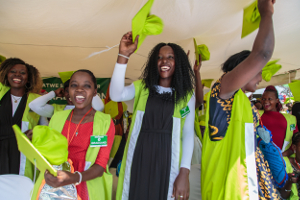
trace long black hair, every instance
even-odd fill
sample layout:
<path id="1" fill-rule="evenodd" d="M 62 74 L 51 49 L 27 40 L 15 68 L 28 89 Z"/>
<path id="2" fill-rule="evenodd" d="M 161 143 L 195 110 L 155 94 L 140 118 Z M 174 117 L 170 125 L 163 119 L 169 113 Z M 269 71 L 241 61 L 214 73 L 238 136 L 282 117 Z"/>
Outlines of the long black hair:
<path id="1" fill-rule="evenodd" d="M 182 48 L 178 45 L 173 43 L 159 43 L 153 48 L 149 54 L 148 60 L 140 78 L 143 79 L 144 87 L 145 89 L 149 89 L 149 95 L 153 95 L 157 91 L 155 86 L 159 84 L 160 77 L 159 72 L 157 67 L 158 61 L 158 57 L 160 49 L 165 46 L 169 46 L 173 49 L 174 53 L 175 61 L 175 70 L 172 78 L 171 85 L 172 90 L 173 88 L 173 93 L 172 97 L 174 102 L 176 104 L 183 100 L 186 101 L 188 95 L 193 93 L 193 91 L 195 84 L 195 77 L 191 67 L 190 63 L 186 54 Z"/>

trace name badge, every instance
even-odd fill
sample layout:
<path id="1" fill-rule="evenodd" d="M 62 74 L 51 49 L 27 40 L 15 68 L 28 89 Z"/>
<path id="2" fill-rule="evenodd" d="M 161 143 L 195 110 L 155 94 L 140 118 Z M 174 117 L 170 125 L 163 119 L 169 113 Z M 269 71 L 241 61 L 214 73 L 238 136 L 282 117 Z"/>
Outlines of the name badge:
<path id="1" fill-rule="evenodd" d="M 105 135 L 103 136 L 91 136 L 90 139 L 90 147 L 106 147 L 107 145 L 107 136 Z"/>
<path id="2" fill-rule="evenodd" d="M 293 131 L 296 129 L 295 124 L 291 124 L 293 125 L 290 125 L 290 130 Z"/>
<path id="3" fill-rule="evenodd" d="M 190 113 L 189 107 L 187 105 L 186 107 L 180 110 L 181 118 L 184 118 L 186 115 Z"/>

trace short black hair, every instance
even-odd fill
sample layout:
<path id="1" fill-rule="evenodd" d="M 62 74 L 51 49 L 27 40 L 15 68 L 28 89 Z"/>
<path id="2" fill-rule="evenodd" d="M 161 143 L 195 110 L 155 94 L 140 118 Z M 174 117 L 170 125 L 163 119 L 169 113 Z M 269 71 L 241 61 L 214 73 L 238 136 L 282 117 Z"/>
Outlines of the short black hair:
<path id="1" fill-rule="evenodd" d="M 295 116 L 297 120 L 297 125 L 299 129 L 300 125 L 300 102 L 297 102 L 293 105 L 292 110 L 292 115 L 294 115 Z"/>
<path id="2" fill-rule="evenodd" d="M 64 84 L 64 90 L 69 87 L 70 80 L 71 79 L 67 80 Z"/>
<path id="3" fill-rule="evenodd" d="M 72 75 L 70 79 L 71 80 L 74 74 L 78 72 L 84 72 L 90 75 L 91 78 L 93 83 L 94 83 L 94 86 L 96 90 L 97 88 L 97 82 L 96 78 L 93 73 L 89 70 L 85 69 L 82 69 L 75 71 Z"/>
<path id="4" fill-rule="evenodd" d="M 300 132 L 296 132 L 298 133 L 293 134 L 292 139 L 292 144 L 297 145 L 298 143 L 299 141 L 300 143 Z"/>
<path id="5" fill-rule="evenodd" d="M 247 50 L 244 50 L 231 56 L 224 62 L 222 66 L 222 70 L 223 72 L 227 72 L 231 71 L 238 65 L 243 61 L 250 55 L 251 51 Z"/>

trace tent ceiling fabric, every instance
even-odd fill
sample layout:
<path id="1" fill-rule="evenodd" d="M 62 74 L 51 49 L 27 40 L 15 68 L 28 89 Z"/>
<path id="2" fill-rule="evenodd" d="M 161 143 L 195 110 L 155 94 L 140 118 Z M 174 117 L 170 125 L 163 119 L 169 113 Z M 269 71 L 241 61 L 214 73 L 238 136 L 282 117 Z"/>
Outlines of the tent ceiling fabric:
<path id="1" fill-rule="evenodd" d="M 147 1 L 143 0 L 88 0 L 84 1 L 78 0 L 54 0 L 50 1 L 28 0 L 24 1 L 18 0 L 3 1 L 0 8 L 0 54 L 9 57 L 18 57 L 37 67 L 44 77 L 53 76 L 58 76 L 57 72 L 74 70 L 85 68 L 94 72 L 97 77 L 111 77 L 118 51 L 118 46 L 90 58 L 86 58 L 92 53 L 104 50 L 118 44 L 122 35 L 131 29 L 131 20 L 138 11 Z M 151 13 L 162 18 L 165 25 L 163 33 L 157 36 L 148 36 L 138 51 L 130 59 L 126 76 L 129 82 L 136 80 L 140 76 L 142 67 L 147 60 L 148 53 L 158 42 L 172 42 L 181 45 L 186 51 L 191 50 L 190 59 L 193 64 L 194 56 L 193 37 L 195 37 L 198 44 L 206 44 L 210 50 L 211 56 L 210 60 L 204 62 L 201 71 L 202 78 L 209 79 L 218 79 L 221 74 L 220 65 L 231 55 L 245 49 L 251 49 L 257 31 L 241 40 L 243 8 L 252 3 L 252 0 L 228 0 L 224 1 L 216 0 L 156 0 L 153 5 Z M 287 71 L 300 68 L 300 41 L 299 37 L 300 31 L 300 0 L 277 0 L 275 6 L 274 23 L 276 39 L 276 46 L 272 59 L 280 59 L 279 63 L 284 67 L 276 74 L 281 74 Z"/>

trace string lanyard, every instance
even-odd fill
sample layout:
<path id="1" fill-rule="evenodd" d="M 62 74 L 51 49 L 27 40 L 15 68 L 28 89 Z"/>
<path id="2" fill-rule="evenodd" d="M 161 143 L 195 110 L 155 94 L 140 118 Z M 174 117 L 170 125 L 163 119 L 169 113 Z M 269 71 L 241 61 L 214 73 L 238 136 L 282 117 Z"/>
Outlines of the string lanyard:
<path id="1" fill-rule="evenodd" d="M 73 111 L 75 110 L 72 110 L 69 123 L 68 125 L 68 129 L 67 136 L 68 144 L 69 146 L 74 137 L 80 125 L 83 120 L 89 113 L 93 108 L 91 108 L 82 118 L 76 127 L 76 128 L 71 139 L 69 141 L 70 126 L 73 114 Z"/>

